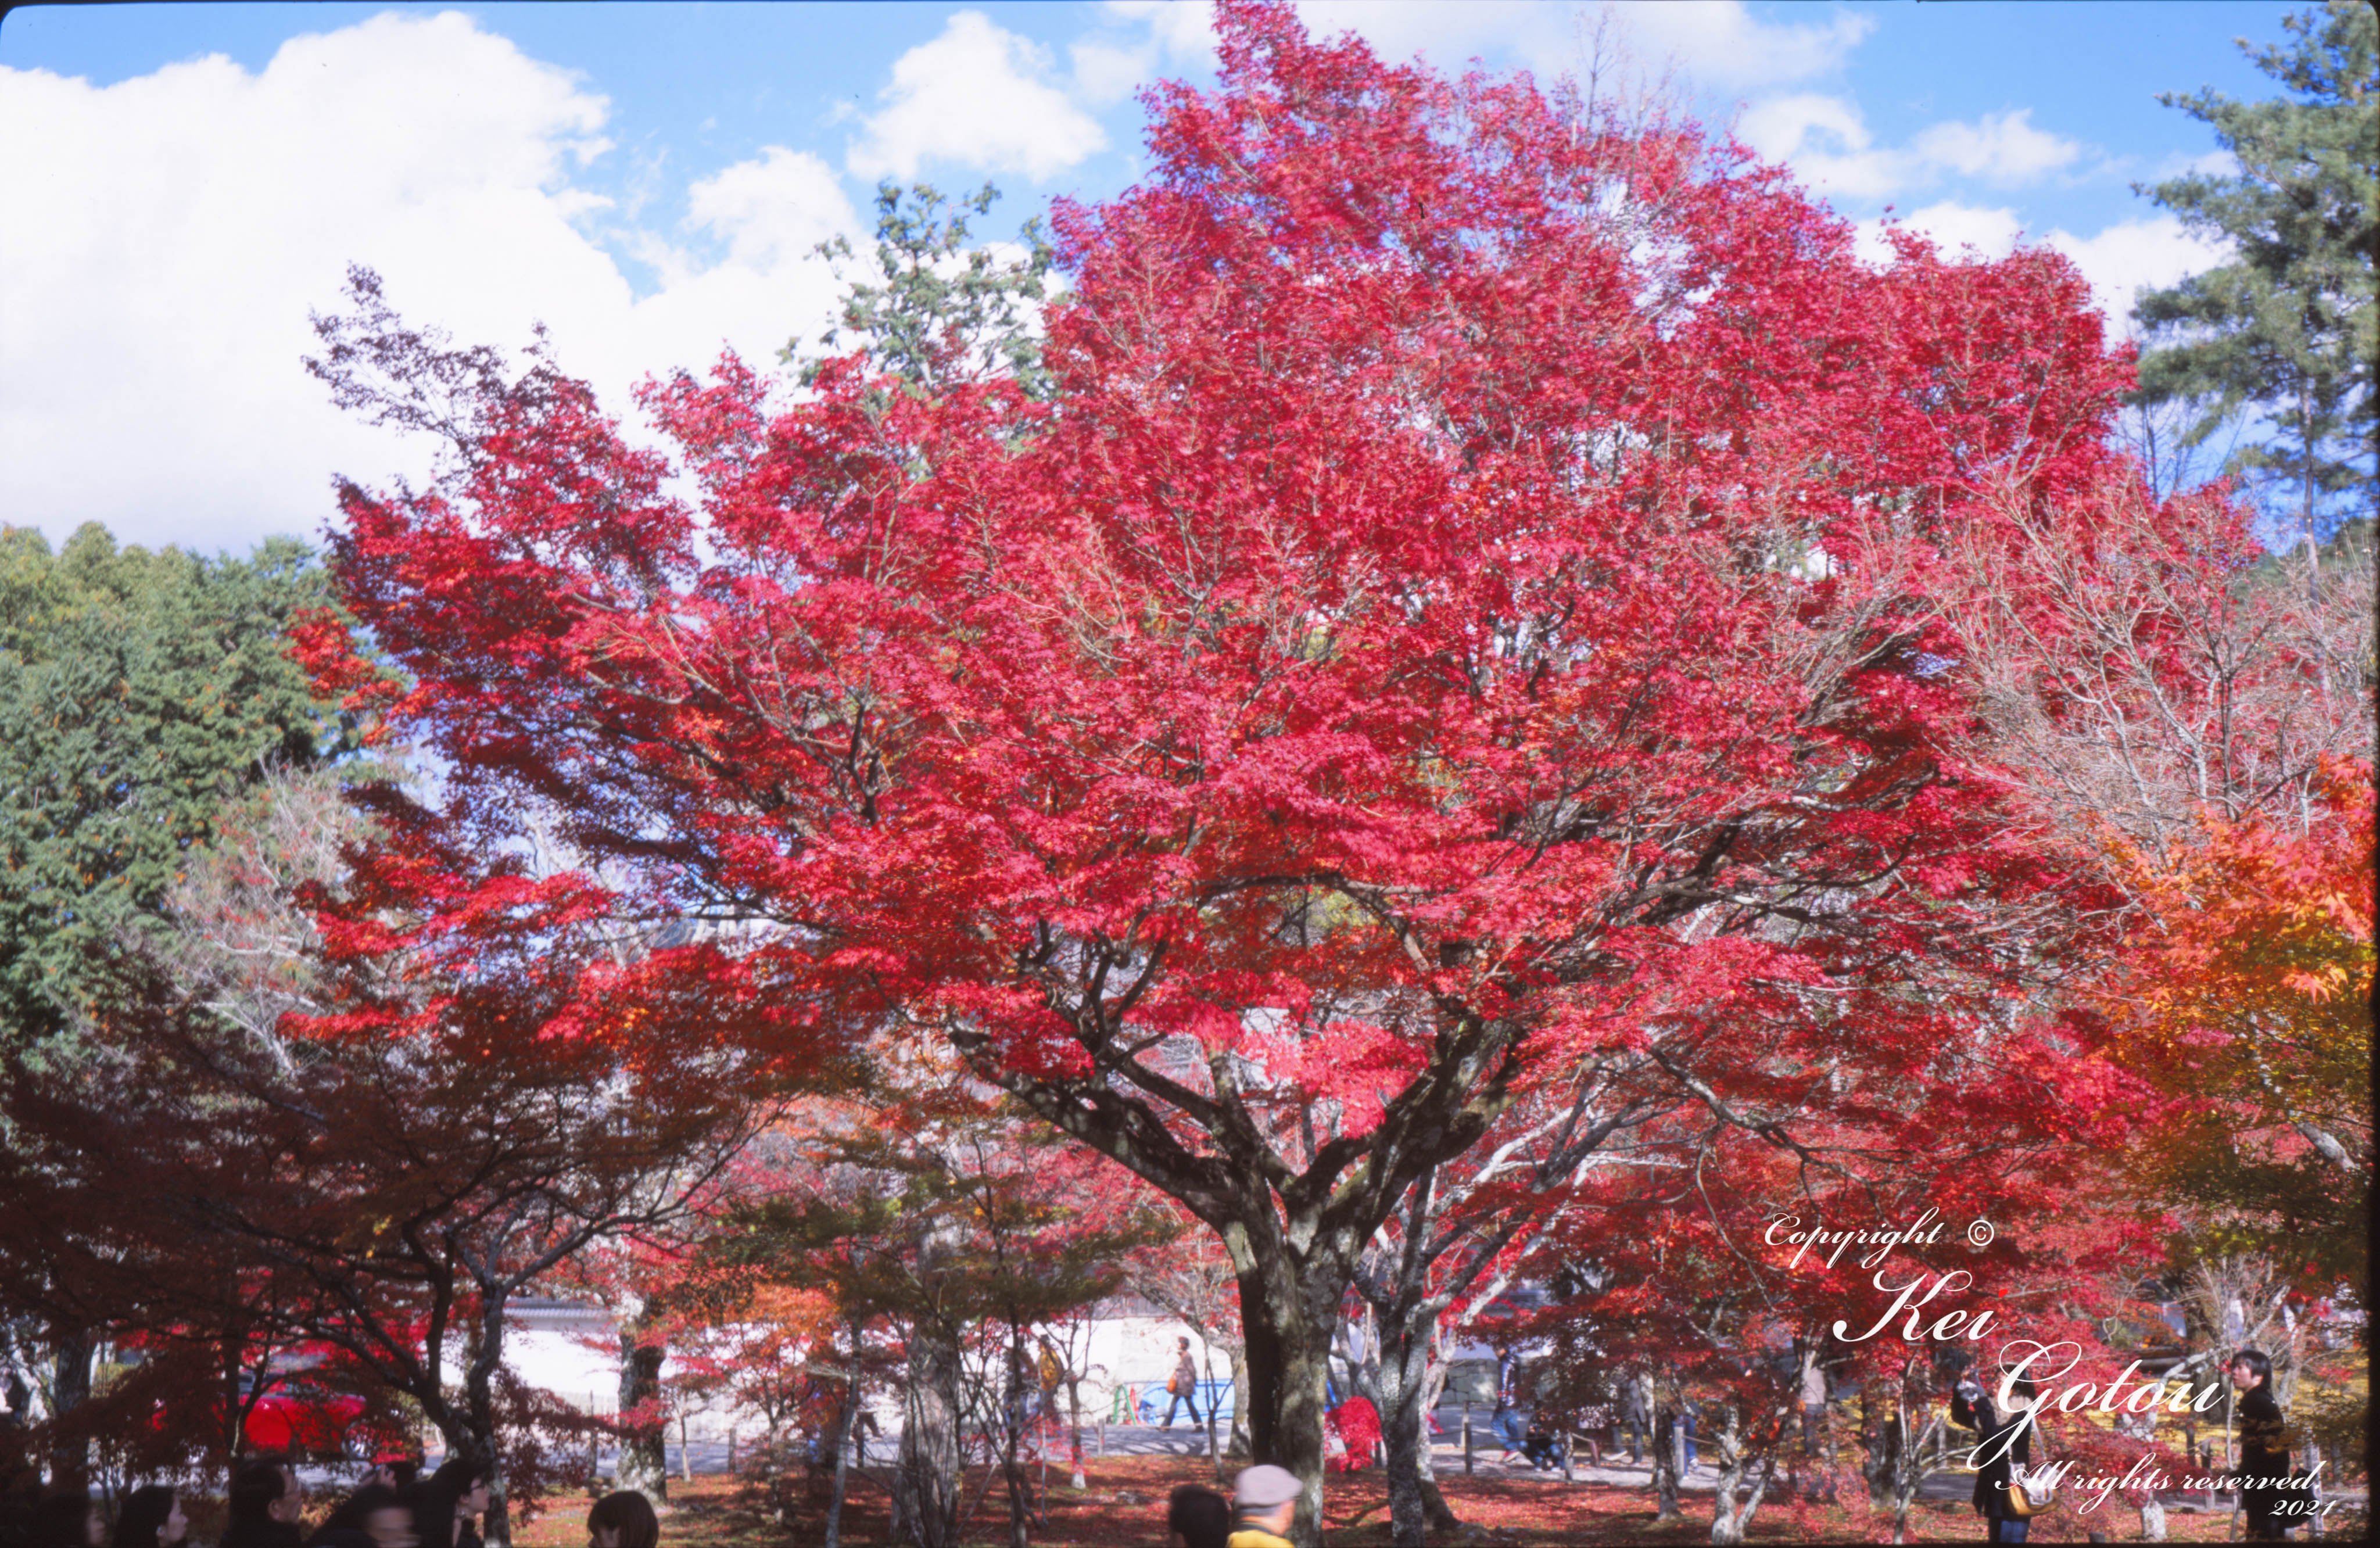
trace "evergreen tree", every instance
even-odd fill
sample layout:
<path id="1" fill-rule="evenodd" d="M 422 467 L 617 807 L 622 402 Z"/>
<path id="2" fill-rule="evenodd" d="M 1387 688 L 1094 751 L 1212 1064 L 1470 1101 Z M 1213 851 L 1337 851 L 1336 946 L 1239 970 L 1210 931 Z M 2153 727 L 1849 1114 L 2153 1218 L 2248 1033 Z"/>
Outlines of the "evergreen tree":
<path id="1" fill-rule="evenodd" d="M 2142 401 L 2193 401 L 2202 409 L 2189 434 L 2195 445 L 2240 410 L 2252 408 L 2272 427 L 2272 442 L 2236 452 L 2227 470 L 2288 489 L 2301 531 L 2318 538 L 2337 518 L 2371 511 L 2375 406 L 2371 383 L 2375 343 L 2375 144 L 2380 142 L 2380 103 L 2374 98 L 2376 18 L 2365 0 L 2329 0 L 2323 9 L 2287 18 L 2289 43 L 2259 51 L 2240 45 L 2291 94 L 2247 104 L 2211 90 L 2159 99 L 2210 125 L 2240 165 L 2237 177 L 2197 173 L 2142 189 L 2196 230 L 2219 233 L 2236 244 L 2237 258 L 2170 288 L 2143 292 L 2134 312 L 2152 342 L 2139 368 Z"/>
<path id="2" fill-rule="evenodd" d="M 0 1044 L 20 1047 L 55 1034 L 97 990 L 93 969 L 148 919 L 195 847 L 208 842 L 220 806 L 255 780 L 270 760 L 298 767 L 342 750 L 350 737 L 284 649 L 284 632 L 295 612 L 331 604 L 326 579 L 315 556 L 294 540 L 270 540 L 247 560 L 119 546 L 102 526 L 86 524 L 55 554 L 35 529 L 0 527 Z"/>

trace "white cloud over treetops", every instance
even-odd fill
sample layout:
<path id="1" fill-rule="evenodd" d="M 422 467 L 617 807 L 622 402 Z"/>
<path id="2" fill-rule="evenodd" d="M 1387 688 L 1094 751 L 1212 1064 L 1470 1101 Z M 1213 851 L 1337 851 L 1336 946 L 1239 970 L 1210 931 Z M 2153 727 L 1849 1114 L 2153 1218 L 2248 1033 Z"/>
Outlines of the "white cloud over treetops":
<path id="1" fill-rule="evenodd" d="M 2130 313 L 2142 288 L 2163 288 L 2228 261 L 2232 250 L 2228 242 L 2191 233 L 2179 219 L 2169 214 L 2113 224 L 2087 238 L 2057 228 L 2030 238 L 2070 259 L 2084 276 L 2110 322 L 2110 336 L 2131 337 Z M 1976 207 L 1947 200 L 1910 213 L 1896 224 L 1929 237 L 1944 253 L 1956 257 L 1969 250 L 1985 260 L 2005 257 L 2027 233 L 2012 209 Z M 1870 262 L 1885 262 L 1891 254 L 1884 236 L 1887 221 L 1863 222 L 1857 229 L 1859 252 Z"/>
<path id="2" fill-rule="evenodd" d="M 2001 189 L 2025 186 L 2073 166 L 2085 153 L 2080 143 L 2033 126 L 2029 108 L 1985 116 L 1975 122 L 1947 121 L 1929 126 L 1901 147 L 1876 147 L 1856 104 L 1840 97 L 1814 93 L 1797 93 L 1763 99 L 1745 109 L 1737 123 L 1738 138 L 1765 159 L 1788 164 L 1813 192 L 1871 200 L 1932 185 L 1953 174 Z"/>
<path id="3" fill-rule="evenodd" d="M 963 10 L 951 17 L 942 32 L 897 59 L 877 112 L 866 119 L 845 159 L 850 171 L 864 177 L 914 178 L 927 163 L 943 163 L 991 172 L 1019 171 L 1037 180 L 1047 179 L 1106 148 L 1105 131 L 1061 89 L 1046 48 L 998 26 L 980 11 Z"/>
<path id="4" fill-rule="evenodd" d="M 1696 84 L 1730 90 L 1803 80 L 1836 68 L 1874 28 L 1873 18 L 1850 10 L 1810 8 L 1811 20 L 1764 21 L 1739 0 L 1620 0 L 1609 7 L 1636 60 L 1657 74 L 1672 62 Z M 1299 0 L 1299 16 L 1318 36 L 1354 30 L 1385 58 L 1402 61 L 1421 53 L 1441 70 L 1458 71 L 1468 57 L 1512 55 L 1545 80 L 1581 69 L 1599 7 L 1560 0 L 1475 0 L 1441 4 L 1402 0 Z"/>
<path id="5" fill-rule="evenodd" d="M 123 541 L 239 547 L 268 532 L 317 533 L 330 518 L 334 471 L 372 480 L 421 465 L 423 453 L 344 418 L 299 364 L 314 348 L 309 310 L 336 310 L 347 263 L 373 266 L 409 321 L 443 326 L 463 342 L 522 343 L 532 319 L 550 323 L 560 361 L 625 413 L 628 384 L 650 370 L 709 364 L 726 342 L 758 363 L 795 333 L 813 334 L 831 310 L 835 283 L 808 248 L 859 223 L 832 172 L 817 157 L 776 148 L 694 185 L 686 232 L 707 234 L 724 256 L 706 262 L 662 238 L 641 242 L 663 283 L 641 298 L 589 231 L 605 201 L 571 186 L 571 172 L 602 152 L 608 104 L 571 73 L 537 61 L 456 12 L 428 18 L 386 15 L 329 33 L 292 39 L 256 74 L 216 55 L 103 87 L 39 70 L 0 69 L 0 140 L 17 150 L 0 166 L 0 514 L 60 537 L 84 519 L 103 519 Z"/>

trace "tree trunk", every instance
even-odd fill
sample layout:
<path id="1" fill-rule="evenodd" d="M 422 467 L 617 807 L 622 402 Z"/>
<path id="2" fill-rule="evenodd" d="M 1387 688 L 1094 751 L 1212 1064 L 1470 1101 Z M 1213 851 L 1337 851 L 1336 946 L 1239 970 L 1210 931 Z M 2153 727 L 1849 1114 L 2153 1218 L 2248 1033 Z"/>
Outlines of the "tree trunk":
<path id="1" fill-rule="evenodd" d="M 1435 1330 L 1436 1310 L 1426 1302 L 1375 1310 L 1378 1347 L 1376 1383 L 1384 1440 L 1392 1542 L 1400 1548 L 1420 1548 L 1432 1527 L 1448 1530 L 1459 1525 L 1435 1485 L 1427 1435 L 1431 1340 Z"/>
<path id="2" fill-rule="evenodd" d="M 1719 1461 L 1712 1536 L 1714 1543 L 1735 1544 L 1743 1542 L 1748 1527 L 1773 1477 L 1777 1459 L 1773 1453 L 1760 1457 L 1755 1463 L 1744 1438 L 1739 1409 L 1732 1403 L 1728 1407 L 1726 1428 L 1718 1440 Z M 1739 1495 L 1747 1471 L 1755 1475 L 1750 1494 L 1739 1503 Z"/>
<path id="3" fill-rule="evenodd" d="M 1450 1533 L 1463 1525 L 1447 1502 L 1435 1475 L 1435 1451 L 1428 1433 L 1428 1425 L 1444 1392 L 1448 1370 L 1434 1340 L 1426 1349 L 1425 1375 L 1420 1408 L 1423 1424 L 1415 1455 L 1419 1485 L 1429 1530 Z"/>
<path id="4" fill-rule="evenodd" d="M 509 1548 L 510 1528 L 507 1484 L 502 1473 L 495 1398 L 495 1377 L 502 1367 L 508 1300 L 504 1288 L 481 1286 L 480 1317 L 469 1325 L 463 1383 L 463 1433 L 446 1435 L 451 1450 L 468 1457 L 474 1465 L 486 1469 L 490 1500 L 482 1518 L 481 1536 L 490 1548 Z"/>
<path id="5" fill-rule="evenodd" d="M 1657 1494 L 1657 1521 L 1682 1520 L 1683 1514 L 1680 1499 L 1680 1483 L 1685 1468 L 1681 1410 L 1670 1401 L 1658 1396 L 1652 1407 L 1655 1465 L 1652 1474 Z"/>
<path id="6" fill-rule="evenodd" d="M 1020 1449 L 1038 1390 L 1026 1363 L 1021 1328 L 1013 1324 L 1008 1357 L 1009 1378 L 1002 1419 L 1004 1444 L 1002 1465 L 1009 1503 L 1009 1548 L 1029 1548 L 1028 1524 L 1034 1513 L 1029 1483 L 1021 1461 Z"/>
<path id="7" fill-rule="evenodd" d="M 2140 1507 L 2143 1541 L 2159 1542 L 2168 1541 L 2168 1525 L 2164 1507 L 2152 1491 L 2143 1500 Z"/>
<path id="8" fill-rule="evenodd" d="M 840 1518 L 844 1499 L 853 1434 L 856 1425 L 862 1396 L 860 1378 L 861 1328 L 856 1323 L 853 1326 L 853 1357 L 847 1383 L 844 1409 L 835 1437 L 830 1501 L 823 1529 L 822 1548 L 839 1548 Z"/>
<path id="9" fill-rule="evenodd" d="M 1339 1303 L 1350 1281 L 1349 1274 L 1309 1262 L 1298 1284 L 1285 1266 L 1251 1264 L 1239 1273 L 1242 1317 L 1249 1365 L 1248 1423 L 1252 1456 L 1257 1463 L 1278 1466 L 1296 1476 L 1303 1487 L 1292 1536 L 1298 1548 L 1318 1548 L 1323 1493 L 1326 1387 L 1329 1354 Z M 1245 1257 L 1243 1236 L 1232 1245 L 1236 1264 Z"/>
<path id="10" fill-rule="evenodd" d="M 56 1334 L 53 1345 L 54 1373 L 51 1387 L 50 1416 L 54 1424 L 90 1396 L 95 1342 L 87 1330 L 74 1329 Z M 52 1444 L 50 1486 L 70 1488 L 83 1486 L 91 1469 L 88 1440 L 60 1438 Z"/>
<path id="11" fill-rule="evenodd" d="M 661 1396 L 661 1372 L 665 1356 L 665 1347 L 650 1341 L 641 1318 L 624 1325 L 620 1335 L 621 1368 L 619 1396 L 620 1449 L 616 1481 L 618 1489 L 640 1491 L 655 1501 L 666 1500 L 668 1481 L 666 1465 L 664 1422 L 655 1411 Z"/>
<path id="12" fill-rule="evenodd" d="M 1252 1454 L 1246 1412 L 1248 1366 L 1244 1341 L 1225 1347 L 1231 1367 L 1234 1407 L 1226 1455 L 1233 1460 L 1246 1460 Z"/>
<path id="13" fill-rule="evenodd" d="M 909 1377 L 896 1482 L 897 1531 L 917 1548 L 956 1548 L 959 1526 L 959 1396 L 961 1358 L 956 1337 L 928 1315 L 912 1323 L 908 1337 Z"/>

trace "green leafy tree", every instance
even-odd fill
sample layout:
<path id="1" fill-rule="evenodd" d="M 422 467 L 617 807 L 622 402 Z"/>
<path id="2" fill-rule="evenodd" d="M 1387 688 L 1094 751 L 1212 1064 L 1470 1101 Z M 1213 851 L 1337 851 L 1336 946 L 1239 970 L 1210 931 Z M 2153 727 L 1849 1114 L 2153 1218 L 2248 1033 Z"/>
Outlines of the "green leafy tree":
<path id="1" fill-rule="evenodd" d="M 315 700 L 308 675 L 284 653 L 284 632 L 296 615 L 332 604 L 323 572 L 308 548 L 290 539 L 269 540 L 246 560 L 119 546 L 101 525 L 85 524 L 55 554 L 34 529 L 0 528 L 0 1043 L 20 1051 L 56 1036 L 101 993 L 101 967 L 125 942 L 153 925 L 159 903 L 211 835 L 219 811 L 275 762 L 299 768 L 336 755 L 352 745 L 353 729 Z"/>
<path id="2" fill-rule="evenodd" d="M 840 319 L 818 341 L 830 352 L 864 346 L 879 365 L 921 392 L 939 391 L 955 383 L 998 374 L 1037 399 L 1050 394 L 1036 320 L 1054 255 L 1036 219 L 1020 228 L 1017 257 L 1008 258 L 990 247 L 970 247 L 969 217 L 986 213 L 999 192 L 990 183 L 953 203 L 933 187 L 921 184 L 906 189 L 886 181 L 878 189 L 873 282 L 864 274 L 849 276 Z M 855 256 L 849 240 L 839 237 L 818 249 L 842 270 Z M 803 357 L 798 337 L 779 352 L 788 364 Z"/>
<path id="3" fill-rule="evenodd" d="M 2236 414 L 2252 409 L 2271 426 L 2271 442 L 2237 450 L 2227 469 L 2292 494 L 2300 530 L 2313 538 L 2337 518 L 2370 511 L 2375 424 L 2372 376 L 2375 348 L 2374 264 L 2380 254 L 2380 225 L 2375 225 L 2375 144 L 2380 144 L 2380 102 L 2374 99 L 2375 15 L 2365 0 L 2330 0 L 2321 10 L 2288 18 L 2289 43 L 2258 51 L 2240 42 L 2258 67 L 2285 85 L 2289 95 L 2247 104 L 2210 90 L 2159 98 L 2210 126 L 2240 165 L 2237 177 L 2198 173 L 2142 189 L 2195 230 L 2228 237 L 2238 249 L 2235 260 L 2166 289 L 2143 292 L 2134 312 L 2153 345 L 2140 361 L 2141 399 L 2150 404 L 2186 400 L 2199 410 L 2187 438 L 2201 443 Z"/>

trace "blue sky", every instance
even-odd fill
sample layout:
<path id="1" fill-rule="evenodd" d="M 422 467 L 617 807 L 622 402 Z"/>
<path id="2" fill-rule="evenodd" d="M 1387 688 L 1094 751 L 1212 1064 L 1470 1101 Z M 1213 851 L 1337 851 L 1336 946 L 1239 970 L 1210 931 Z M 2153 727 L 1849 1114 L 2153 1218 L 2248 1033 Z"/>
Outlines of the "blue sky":
<path id="1" fill-rule="evenodd" d="M 922 177 L 954 189 L 993 179 L 1008 196 L 984 233 L 1002 237 L 1056 195 L 1096 200 L 1127 187 L 1140 172 L 1139 87 L 1160 77 L 1207 79 L 1206 7 L 1190 0 L 1044 0 L 1044 4 L 894 5 L 91 6 L 15 9 L 0 30 L 0 519 L 63 535 L 96 518 L 128 541 L 239 549 L 269 531 L 320 532 L 334 469 L 372 480 L 419 465 L 416 453 L 336 417 L 301 370 L 308 309 L 333 307 L 346 262 L 373 264 L 407 316 L 474 340 L 519 343 L 534 318 L 551 323 L 565 361 L 615 400 L 643 373 L 710 361 L 724 343 L 756 361 L 824 324 L 837 284 L 809 250 L 834 234 L 861 235 L 877 177 Z M 2138 284 L 2167 284 L 2221 257 L 2130 190 L 2216 152 L 2205 128 L 2155 100 L 2165 90 L 2273 94 L 2231 40 L 2277 41 L 2289 5 L 2147 0 L 1771 5 L 1677 0 L 1612 7 L 1605 29 L 1645 79 L 1666 68 L 1693 109 L 1794 167 L 1816 194 L 1871 230 L 1887 207 L 1949 244 L 1998 254 L 2022 234 L 2068 252 L 2119 315 Z M 1577 69 L 1602 8 L 1539 0 L 1316 0 L 1300 7 L 1318 30 L 1356 30 L 1386 55 L 1553 75 Z"/>

